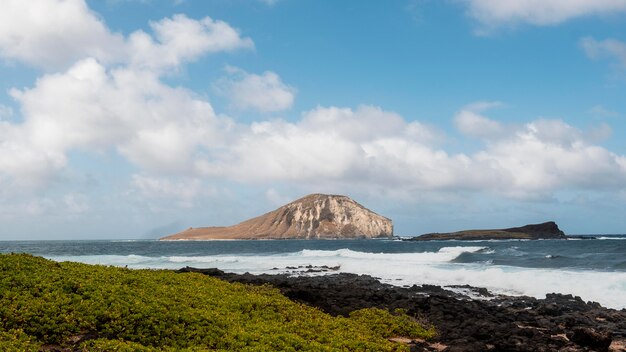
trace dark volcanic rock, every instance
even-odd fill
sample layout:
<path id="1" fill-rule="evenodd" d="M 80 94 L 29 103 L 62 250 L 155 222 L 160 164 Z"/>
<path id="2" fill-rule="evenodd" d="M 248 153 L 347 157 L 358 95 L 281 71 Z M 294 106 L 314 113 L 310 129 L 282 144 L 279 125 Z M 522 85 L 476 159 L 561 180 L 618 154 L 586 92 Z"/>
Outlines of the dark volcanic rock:
<path id="1" fill-rule="evenodd" d="M 201 272 L 228 281 L 259 285 L 270 283 L 289 298 L 317 307 L 332 315 L 347 315 L 354 310 L 370 307 L 393 309 L 402 307 L 409 314 L 435 326 L 438 332 L 436 341 L 446 346 L 445 351 L 607 351 L 612 340 L 624 341 L 626 337 L 626 310 L 619 311 L 601 307 L 598 303 L 582 301 L 581 297 L 559 294 L 548 294 L 544 300 L 526 297 L 495 296 L 490 300 L 476 300 L 452 290 L 432 285 L 401 287 L 384 284 L 369 276 L 344 273 L 320 276 L 259 275 L 224 273 L 220 270 L 185 268 L 179 272 Z M 458 288 L 484 293 L 485 289 L 463 286 Z M 414 345 L 412 351 L 432 350 L 426 346 Z"/>
<path id="2" fill-rule="evenodd" d="M 572 334 L 568 336 L 571 340 L 582 346 L 586 346 L 602 351 L 607 351 L 612 341 L 612 333 L 608 331 L 601 331 L 599 332 L 592 328 L 588 327 L 575 327 Z"/>
<path id="3" fill-rule="evenodd" d="M 562 238 L 566 237 L 564 232 L 560 230 L 557 224 L 553 221 L 549 221 L 544 223 L 527 225 L 520 227 L 510 228 L 502 230 L 503 231 L 511 233 L 522 233 L 527 234 L 531 236 L 536 239 L 543 238 Z"/>
<path id="4" fill-rule="evenodd" d="M 425 234 L 407 240 L 425 241 L 423 240 L 495 240 L 518 239 L 566 239 L 564 232 L 559 229 L 558 225 L 553 221 L 538 224 L 534 224 L 511 228 L 491 230 L 468 230 L 449 233 L 435 233 Z"/>

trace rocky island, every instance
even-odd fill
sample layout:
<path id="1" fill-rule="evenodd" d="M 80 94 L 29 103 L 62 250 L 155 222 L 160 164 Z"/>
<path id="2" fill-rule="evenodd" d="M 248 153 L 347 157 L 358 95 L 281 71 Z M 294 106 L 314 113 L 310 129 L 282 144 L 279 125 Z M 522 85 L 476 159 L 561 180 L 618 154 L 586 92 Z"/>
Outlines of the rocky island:
<path id="1" fill-rule="evenodd" d="M 391 220 L 375 213 L 346 196 L 339 195 L 311 194 L 283 206 L 275 210 L 232 226 L 224 227 L 210 227 L 190 228 L 179 233 L 162 238 L 161 240 L 200 240 L 223 239 L 340 239 L 393 237 L 393 228 Z"/>
<path id="2" fill-rule="evenodd" d="M 567 238 L 563 231 L 561 231 L 555 222 L 550 221 L 539 224 L 534 224 L 511 228 L 503 229 L 481 230 L 468 230 L 449 233 L 432 233 L 426 234 L 409 239 L 413 241 L 444 240 L 497 240 L 520 239 L 534 240 L 539 239 L 565 239 Z"/>

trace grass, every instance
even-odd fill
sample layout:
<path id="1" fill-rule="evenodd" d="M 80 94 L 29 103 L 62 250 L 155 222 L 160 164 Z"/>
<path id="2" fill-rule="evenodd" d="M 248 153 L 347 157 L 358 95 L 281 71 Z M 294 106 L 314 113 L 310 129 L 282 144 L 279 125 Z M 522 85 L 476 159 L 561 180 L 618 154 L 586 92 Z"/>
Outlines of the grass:
<path id="1" fill-rule="evenodd" d="M 179 274 L 163 270 L 134 270 L 69 262 L 56 262 L 25 254 L 0 254 L 0 351 L 37 351 L 47 346 L 83 351 L 197 351 L 216 350 L 233 351 L 333 351 L 337 350 L 358 351 L 395 351 L 408 350 L 406 346 L 387 340 L 397 336 L 426 339 L 434 335 L 433 328 L 427 329 L 402 312 L 390 312 L 378 309 L 366 309 L 353 312 L 348 318 L 330 316 L 317 309 L 291 301 L 271 287 L 227 283 L 221 280 L 194 273 Z"/>

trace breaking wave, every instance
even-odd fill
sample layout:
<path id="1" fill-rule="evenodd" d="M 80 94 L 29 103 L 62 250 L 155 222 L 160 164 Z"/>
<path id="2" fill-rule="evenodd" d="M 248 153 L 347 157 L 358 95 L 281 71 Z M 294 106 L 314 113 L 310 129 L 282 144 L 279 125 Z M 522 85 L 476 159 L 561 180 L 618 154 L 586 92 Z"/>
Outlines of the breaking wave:
<path id="1" fill-rule="evenodd" d="M 175 269 L 187 266 L 206 268 L 213 267 L 226 271 L 240 273 L 249 272 L 254 274 L 267 273 L 291 273 L 294 267 L 315 266 L 339 267 L 339 272 L 346 272 L 371 275 L 393 285 L 431 284 L 436 285 L 469 285 L 488 288 L 494 292 L 512 295 L 527 295 L 541 298 L 552 292 L 569 293 L 580 296 L 585 300 L 597 301 L 605 306 L 619 309 L 626 308 L 626 271 L 566 270 L 562 268 L 530 268 L 502 265 L 493 265 L 490 260 L 468 262 L 456 260 L 461 256 L 489 256 L 495 251 L 489 247 L 477 246 L 450 246 L 431 251 L 405 253 L 376 253 L 352 250 L 347 248 L 332 250 L 305 249 L 287 253 L 232 254 L 208 255 L 165 255 L 161 256 L 123 255 L 46 256 L 56 261 L 75 261 L 93 264 L 124 266 L 131 268 Z M 526 254 L 518 248 L 511 247 L 506 250 L 508 255 L 514 257 Z"/>

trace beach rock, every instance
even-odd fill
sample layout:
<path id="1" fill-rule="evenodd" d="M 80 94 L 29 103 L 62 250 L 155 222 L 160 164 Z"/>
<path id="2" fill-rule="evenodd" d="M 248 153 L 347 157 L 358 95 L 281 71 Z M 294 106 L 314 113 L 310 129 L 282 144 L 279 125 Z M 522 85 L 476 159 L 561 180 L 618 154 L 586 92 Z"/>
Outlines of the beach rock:
<path id="1" fill-rule="evenodd" d="M 346 196 L 336 195 L 312 194 L 299 199 L 263 215 L 229 227 L 212 227 L 190 228 L 179 233 L 162 238 L 162 240 L 178 240 L 182 239 L 193 240 L 218 239 L 281 239 L 366 238 L 391 237 L 394 233 L 391 220 L 375 213 Z"/>
<path id="2" fill-rule="evenodd" d="M 382 283 L 370 276 L 344 273 L 320 276 L 260 275 L 224 273 L 218 270 L 208 270 L 204 272 L 227 281 L 258 285 L 271 284 L 291 299 L 317 307 L 330 314 L 347 316 L 354 310 L 370 307 L 390 309 L 403 308 L 410 315 L 425 323 L 434 325 L 438 332 L 436 341 L 412 345 L 411 351 L 431 351 L 433 343 L 439 343 L 445 351 L 605 351 L 619 351 L 626 336 L 626 310 L 607 309 L 594 302 L 584 302 L 580 297 L 564 294 L 548 294 L 544 300 L 525 296 L 517 297 L 490 294 L 492 299 L 473 299 L 456 289 L 431 285 L 400 287 Z M 462 286 L 473 293 L 482 292 L 486 289 Z M 204 271 L 189 268 L 184 271 Z"/>
<path id="3" fill-rule="evenodd" d="M 566 239 L 567 237 L 554 221 L 550 221 L 539 224 L 534 224 L 511 228 L 491 230 L 467 230 L 449 233 L 434 233 L 426 234 L 404 240 L 415 241 L 440 240 L 493 240 L 524 239 L 532 240 L 541 239 Z"/>

